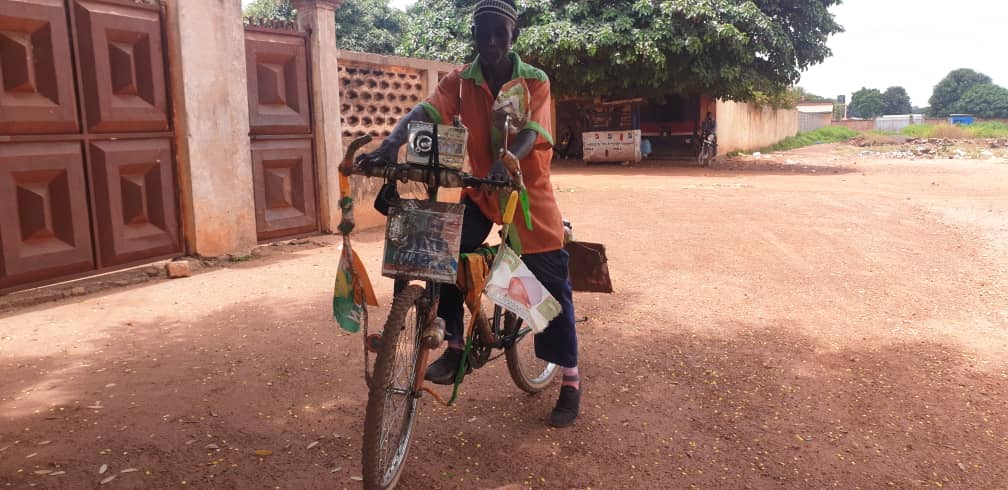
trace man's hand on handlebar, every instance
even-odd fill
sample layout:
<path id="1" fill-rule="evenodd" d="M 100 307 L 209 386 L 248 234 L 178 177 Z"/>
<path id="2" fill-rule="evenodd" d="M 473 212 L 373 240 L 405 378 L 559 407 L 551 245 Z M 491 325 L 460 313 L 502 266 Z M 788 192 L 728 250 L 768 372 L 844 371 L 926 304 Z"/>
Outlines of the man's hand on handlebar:
<path id="1" fill-rule="evenodd" d="M 506 184 L 511 182 L 512 178 L 503 160 L 497 158 L 492 165 L 486 180 L 497 182 L 501 184 Z M 490 186 L 483 186 L 483 190 L 489 192 L 500 190 L 501 189 Z"/>
<path id="2" fill-rule="evenodd" d="M 380 166 L 396 163 L 399 151 L 399 147 L 386 139 L 375 151 L 360 155 L 356 158 L 355 165 L 362 169 L 369 169 Z"/>

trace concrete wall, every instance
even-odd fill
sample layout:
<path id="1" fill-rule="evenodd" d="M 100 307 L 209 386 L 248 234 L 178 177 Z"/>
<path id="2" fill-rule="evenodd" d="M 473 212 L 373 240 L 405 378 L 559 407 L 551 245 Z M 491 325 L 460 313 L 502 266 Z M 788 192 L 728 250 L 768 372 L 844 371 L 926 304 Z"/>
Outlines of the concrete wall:
<path id="1" fill-rule="evenodd" d="M 212 256 L 247 252 L 257 244 L 252 169 L 249 139 L 249 124 L 244 31 L 240 0 L 212 0 L 206 1 L 176 0 L 167 2 L 168 41 L 173 100 L 183 228 L 188 253 Z"/>
<path id="2" fill-rule="evenodd" d="M 808 113 L 799 111 L 799 132 L 806 132 L 813 131 L 822 127 L 829 126 L 831 125 L 832 115 L 831 113 Z"/>
<path id="3" fill-rule="evenodd" d="M 717 132 L 719 156 L 733 152 L 757 150 L 774 144 L 798 133 L 798 114 L 796 109 L 777 110 L 770 108 L 763 108 L 750 104 L 719 100 L 716 104 Z"/>

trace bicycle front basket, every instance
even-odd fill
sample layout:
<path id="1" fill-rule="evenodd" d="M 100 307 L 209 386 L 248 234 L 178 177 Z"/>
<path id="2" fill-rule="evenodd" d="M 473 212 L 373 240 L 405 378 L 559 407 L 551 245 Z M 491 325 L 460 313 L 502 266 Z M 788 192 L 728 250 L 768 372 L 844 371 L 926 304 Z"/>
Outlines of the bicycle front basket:
<path id="1" fill-rule="evenodd" d="M 396 206 L 390 209 L 387 223 L 382 274 L 387 277 L 406 279 L 417 279 L 452 284 L 456 282 L 459 256 L 464 205 L 420 200 L 400 200 Z"/>

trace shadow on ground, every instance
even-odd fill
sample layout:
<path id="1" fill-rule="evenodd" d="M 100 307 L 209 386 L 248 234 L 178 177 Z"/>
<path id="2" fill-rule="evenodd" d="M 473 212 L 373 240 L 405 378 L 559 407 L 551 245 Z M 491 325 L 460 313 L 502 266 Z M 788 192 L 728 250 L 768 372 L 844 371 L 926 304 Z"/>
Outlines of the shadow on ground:
<path id="1" fill-rule="evenodd" d="M 685 325 L 669 325 L 660 330 L 628 333 L 593 320 L 581 325 L 586 396 L 581 420 L 572 430 L 548 430 L 542 422 L 556 395 L 526 396 L 511 384 L 502 360 L 475 374 L 465 385 L 458 407 L 438 407 L 425 398 L 402 488 L 679 488 L 868 487 L 938 485 L 993 489 L 1008 481 L 1007 373 L 981 371 L 957 348 L 931 342 L 867 345 L 863 348 L 830 350 L 805 333 L 807 326 L 780 322 L 768 328 L 738 323 L 723 325 L 723 336 L 691 334 Z M 4 350 L 0 369 L 0 485 L 76 488 L 92 487 L 111 474 L 120 486 L 143 489 L 177 486 L 245 488 L 265 486 L 291 488 L 357 486 L 365 391 L 359 338 L 336 331 L 322 296 L 297 304 L 236 303 L 192 322 L 165 317 L 98 326 L 91 342 L 49 348 L 46 356 L 28 357 Z"/>

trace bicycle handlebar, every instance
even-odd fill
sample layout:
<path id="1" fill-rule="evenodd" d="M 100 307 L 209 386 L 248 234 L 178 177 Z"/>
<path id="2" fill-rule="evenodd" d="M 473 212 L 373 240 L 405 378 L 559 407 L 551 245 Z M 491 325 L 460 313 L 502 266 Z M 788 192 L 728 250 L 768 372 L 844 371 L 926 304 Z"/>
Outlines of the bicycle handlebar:
<path id="1" fill-rule="evenodd" d="M 484 186 L 502 189 L 514 189 L 515 185 L 511 182 L 505 182 L 475 177 L 463 171 L 442 167 L 435 167 L 405 163 L 391 163 L 365 167 L 356 162 L 356 154 L 360 149 L 371 141 L 371 137 L 366 135 L 354 140 L 348 147 L 344 159 L 339 168 L 340 172 L 346 175 L 360 175 L 370 177 L 381 178 L 391 181 L 411 181 L 423 183 L 430 186 L 463 188 L 464 187 L 480 187 Z"/>

